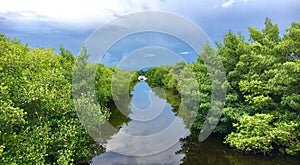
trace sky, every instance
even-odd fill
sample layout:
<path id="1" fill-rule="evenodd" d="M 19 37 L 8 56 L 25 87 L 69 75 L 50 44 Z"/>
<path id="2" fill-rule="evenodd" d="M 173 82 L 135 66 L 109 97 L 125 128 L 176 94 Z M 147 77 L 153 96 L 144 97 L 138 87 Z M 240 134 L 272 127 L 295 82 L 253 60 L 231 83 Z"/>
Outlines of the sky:
<path id="1" fill-rule="evenodd" d="M 181 16 L 185 18 L 201 28 L 212 41 L 221 41 L 224 34 L 231 30 L 235 33 L 241 31 L 248 40 L 248 32 L 247 28 L 250 26 L 260 29 L 264 28 L 264 21 L 267 16 L 274 22 L 278 24 L 282 35 L 286 29 L 293 22 L 300 22 L 300 0 L 191 0 L 187 1 L 179 0 L 153 0 L 149 1 L 143 0 L 111 0 L 107 1 L 81 0 L 46 0 L 42 1 L 38 0 L 2 0 L 0 7 L 0 33 L 3 33 L 11 39 L 15 38 L 20 39 L 22 43 L 27 43 L 32 47 L 51 47 L 58 53 L 60 44 L 70 51 L 75 55 L 78 54 L 81 47 L 87 40 L 91 34 L 105 24 L 113 20 L 134 12 L 149 11 L 156 11 L 167 12 Z M 119 60 L 126 55 L 127 50 L 124 50 L 124 44 L 118 47 L 111 48 L 109 53 L 120 54 Z M 182 55 L 187 55 L 193 52 L 191 49 L 186 49 L 178 43 L 178 49 L 171 50 Z M 177 42 L 164 35 L 157 35 L 158 40 L 173 44 Z M 137 35 L 134 39 L 149 39 L 142 35 Z M 109 61 L 111 65 L 117 63 Z M 129 44 L 128 49 L 132 50 Z M 133 42 L 128 38 L 128 42 Z M 122 50 L 118 51 L 123 46 Z"/>

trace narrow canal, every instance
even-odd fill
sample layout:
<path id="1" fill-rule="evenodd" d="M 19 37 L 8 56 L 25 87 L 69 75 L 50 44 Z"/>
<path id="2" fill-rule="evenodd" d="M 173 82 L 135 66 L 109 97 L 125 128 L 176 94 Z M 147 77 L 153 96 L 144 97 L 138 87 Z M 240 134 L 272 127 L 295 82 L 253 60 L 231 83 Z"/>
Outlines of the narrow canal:
<path id="1" fill-rule="evenodd" d="M 251 165 L 255 164 L 260 165 L 297 165 L 300 161 L 299 157 L 284 156 L 266 157 L 262 155 L 254 155 L 242 153 L 234 150 L 223 144 L 220 137 L 213 135 L 203 142 L 199 142 L 196 135 L 191 134 L 189 130 L 185 125 L 182 119 L 176 115 L 176 109 L 169 104 L 165 97 L 161 97 L 162 90 L 158 96 L 157 92 L 161 89 L 152 90 L 146 82 L 140 82 L 133 88 L 131 101 L 129 106 L 130 114 L 126 117 L 116 109 L 112 109 L 112 115 L 109 122 L 115 127 L 119 127 L 119 131 L 110 138 L 105 145 L 106 152 L 97 156 L 92 159 L 92 164 L 108 165 L 131 164 L 129 165 L 140 164 L 155 164 L 174 165 L 178 164 L 205 165 Z"/>

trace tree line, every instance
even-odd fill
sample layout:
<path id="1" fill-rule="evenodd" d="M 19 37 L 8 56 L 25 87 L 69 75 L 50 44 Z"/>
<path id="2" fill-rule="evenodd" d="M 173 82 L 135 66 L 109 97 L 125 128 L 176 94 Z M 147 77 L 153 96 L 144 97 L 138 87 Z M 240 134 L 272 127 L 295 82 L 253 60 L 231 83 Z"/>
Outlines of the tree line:
<path id="1" fill-rule="evenodd" d="M 216 42 L 217 49 L 215 50 L 208 46 L 204 46 L 204 51 L 200 53 L 196 62 L 187 65 L 191 68 L 199 84 L 200 100 L 199 110 L 195 121 L 192 126 L 192 131 L 199 133 L 205 120 L 211 105 L 211 94 L 213 80 L 209 76 L 208 68 L 203 59 L 219 57 L 222 61 L 226 74 L 226 79 L 225 83 L 227 88 L 225 106 L 223 110 L 221 118 L 214 132 L 224 135 L 224 143 L 245 152 L 269 154 L 276 152 L 294 155 L 299 153 L 300 149 L 300 51 L 300 23 L 295 22 L 285 30 L 288 32 L 281 37 L 278 25 L 273 23 L 268 17 L 265 22 L 265 27 L 261 30 L 249 26 L 250 37 L 248 41 L 241 33 L 235 34 L 231 31 L 225 34 L 222 42 Z M 173 70 L 183 65 L 179 63 L 173 66 L 165 66 L 149 69 L 145 74 L 149 77 L 148 82 L 153 86 L 161 86 L 165 88 L 180 91 L 180 86 Z M 189 91 L 191 96 L 193 91 Z M 220 87 L 225 84 L 219 84 Z"/>

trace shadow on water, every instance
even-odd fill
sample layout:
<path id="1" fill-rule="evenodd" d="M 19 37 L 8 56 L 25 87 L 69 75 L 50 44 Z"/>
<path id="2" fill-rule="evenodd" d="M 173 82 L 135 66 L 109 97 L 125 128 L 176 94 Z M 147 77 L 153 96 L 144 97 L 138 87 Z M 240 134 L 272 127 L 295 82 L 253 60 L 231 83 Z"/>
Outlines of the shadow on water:
<path id="1" fill-rule="evenodd" d="M 254 164 L 261 165 L 294 165 L 299 164 L 300 158 L 288 156 L 266 157 L 262 155 L 254 155 L 237 152 L 222 143 L 222 138 L 216 135 L 212 135 L 203 142 L 199 142 L 196 135 L 191 134 L 180 117 L 176 116 L 176 108 L 178 107 L 179 97 L 174 96 L 170 93 L 159 88 L 155 88 L 151 89 L 146 82 L 138 82 L 134 88 L 132 95 L 131 102 L 128 108 L 131 112 L 128 117 L 124 115 L 116 108 L 112 108 L 112 114 L 110 118 L 110 123 L 120 131 L 112 136 L 106 145 L 106 152 L 97 156 L 92 159 L 92 164 L 101 164 L 105 165 L 116 164 L 164 164 L 173 165 L 177 164 L 196 165 L 250 165 Z"/>
<path id="2" fill-rule="evenodd" d="M 181 149 L 175 153 L 178 154 L 183 154 L 186 156 L 182 160 L 181 164 L 188 165 L 201 165 L 199 164 L 208 165 L 266 165 L 299 165 L 300 157 L 286 156 L 278 156 L 272 157 L 261 155 L 257 155 L 242 153 L 235 150 L 222 143 L 223 139 L 218 135 L 212 134 L 209 138 L 202 142 L 198 142 L 198 137 L 195 135 L 191 135 L 187 137 L 180 140 L 182 145 Z"/>

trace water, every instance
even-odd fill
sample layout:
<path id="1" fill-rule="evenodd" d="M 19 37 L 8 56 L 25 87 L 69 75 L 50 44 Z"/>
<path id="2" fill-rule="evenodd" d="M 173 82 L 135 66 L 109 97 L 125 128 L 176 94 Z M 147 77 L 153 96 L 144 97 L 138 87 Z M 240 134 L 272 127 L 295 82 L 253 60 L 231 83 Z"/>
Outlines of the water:
<path id="1" fill-rule="evenodd" d="M 115 108 L 113 110 L 110 122 L 115 128 L 119 128 L 119 131 L 108 140 L 106 146 L 106 152 L 93 158 L 92 164 L 114 165 L 121 164 L 163 164 L 167 165 L 186 164 L 193 164 L 197 165 L 202 164 L 206 165 L 210 164 L 217 165 L 250 165 L 254 164 L 269 165 L 278 164 L 287 165 L 300 164 L 300 157 L 265 157 L 261 155 L 255 155 L 240 153 L 223 144 L 221 138 L 216 136 L 211 136 L 203 142 L 199 142 L 196 135 L 191 134 L 181 118 L 177 116 L 171 104 L 168 103 L 163 95 L 163 91 L 159 89 L 152 90 L 146 82 L 139 82 L 135 87 L 132 93 L 131 103 L 129 109 L 131 112 L 128 117 L 125 116 Z"/>

